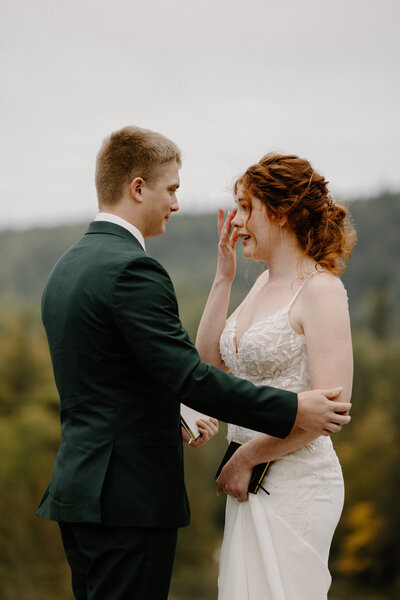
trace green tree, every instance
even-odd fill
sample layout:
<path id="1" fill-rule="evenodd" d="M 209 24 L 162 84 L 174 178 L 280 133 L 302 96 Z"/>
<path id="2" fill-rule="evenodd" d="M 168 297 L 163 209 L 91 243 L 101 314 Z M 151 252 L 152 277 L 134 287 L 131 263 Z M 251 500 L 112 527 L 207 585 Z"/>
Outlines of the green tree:
<path id="1" fill-rule="evenodd" d="M 4 600 L 52 600 L 56 597 L 70 599 L 68 570 L 64 559 L 56 524 L 37 519 L 35 513 L 40 499 L 48 482 L 51 468 L 59 442 L 59 426 L 57 393 L 52 378 L 51 366 L 44 334 L 24 315 L 15 317 L 1 327 L 0 352 L 0 486 L 2 492 L 0 496 L 0 597 Z"/>

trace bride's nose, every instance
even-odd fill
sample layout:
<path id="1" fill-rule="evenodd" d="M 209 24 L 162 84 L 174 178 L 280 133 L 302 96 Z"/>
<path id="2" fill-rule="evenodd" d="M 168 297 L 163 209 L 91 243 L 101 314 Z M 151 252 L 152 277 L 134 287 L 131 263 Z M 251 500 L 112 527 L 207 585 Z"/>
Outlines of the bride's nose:
<path id="1" fill-rule="evenodd" d="M 236 208 L 233 210 L 236 210 L 236 213 L 231 222 L 231 225 L 234 227 L 240 227 L 240 219 L 239 214 Z"/>

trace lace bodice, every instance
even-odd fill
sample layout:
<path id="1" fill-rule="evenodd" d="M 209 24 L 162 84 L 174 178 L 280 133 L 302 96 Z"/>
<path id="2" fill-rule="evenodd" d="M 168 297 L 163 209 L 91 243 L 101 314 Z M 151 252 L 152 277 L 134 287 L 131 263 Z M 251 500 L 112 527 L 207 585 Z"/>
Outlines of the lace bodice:
<path id="1" fill-rule="evenodd" d="M 220 349 L 221 355 L 230 372 L 234 375 L 248 380 L 257 385 L 267 385 L 296 392 L 302 391 L 310 388 L 305 336 L 296 332 L 291 325 L 289 318 L 290 310 L 308 279 L 318 271 L 316 271 L 306 278 L 288 305 L 275 313 L 267 316 L 252 325 L 243 335 L 237 348 L 236 345 L 236 325 L 238 316 L 246 304 L 247 298 L 242 304 L 229 318 L 223 331 L 220 341 Z M 228 429 L 228 439 L 246 442 L 259 432 L 229 424 Z M 258 289 L 268 281 L 268 271 L 265 271 L 258 279 L 248 298 Z"/>
<path id="2" fill-rule="evenodd" d="M 257 385 L 266 385 L 298 392 L 309 389 L 310 385 L 305 336 L 296 332 L 291 325 L 289 318 L 291 308 L 306 282 L 308 277 L 300 287 L 288 305 L 271 315 L 267 316 L 253 324 L 243 335 L 236 347 L 236 329 L 237 319 L 241 311 L 246 306 L 246 301 L 235 311 L 227 322 L 220 340 L 220 347 L 221 355 L 230 372 L 234 375 L 248 380 Z M 234 440 L 246 442 L 259 432 L 230 424 L 228 424 L 228 441 Z M 269 278 L 268 269 L 259 278 L 250 294 L 266 284 Z"/>
<path id="3" fill-rule="evenodd" d="M 253 324 L 243 335 L 236 349 L 236 322 L 241 311 L 245 306 L 246 300 L 242 305 L 228 320 L 220 341 L 220 349 L 223 360 L 233 375 L 249 379 L 255 384 L 260 385 L 264 384 L 294 391 L 300 391 L 306 389 L 309 384 L 305 343 L 305 336 L 296 332 L 292 327 L 289 318 L 290 310 L 307 279 L 306 279 L 288 305 L 271 315 L 267 316 Z M 264 286 L 268 280 L 268 271 L 264 271 L 256 283 L 257 288 Z M 279 380 L 279 387 L 274 383 Z"/>

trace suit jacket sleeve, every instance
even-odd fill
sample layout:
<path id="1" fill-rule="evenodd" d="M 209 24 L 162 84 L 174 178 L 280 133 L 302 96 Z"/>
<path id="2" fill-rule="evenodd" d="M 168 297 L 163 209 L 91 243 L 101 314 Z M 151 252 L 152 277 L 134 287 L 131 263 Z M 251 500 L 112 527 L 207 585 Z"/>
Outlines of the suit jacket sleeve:
<path id="1" fill-rule="evenodd" d="M 165 269 L 153 259 L 145 255 L 126 264 L 117 277 L 109 302 L 111 312 L 117 326 L 129 345 L 138 363 L 150 382 L 154 380 L 169 394 L 173 394 L 178 401 L 217 418 L 275 436 L 283 438 L 289 434 L 294 424 L 297 410 L 297 394 L 264 386 L 256 386 L 245 380 L 237 378 L 202 362 L 180 321 L 177 303 L 172 283 Z"/>

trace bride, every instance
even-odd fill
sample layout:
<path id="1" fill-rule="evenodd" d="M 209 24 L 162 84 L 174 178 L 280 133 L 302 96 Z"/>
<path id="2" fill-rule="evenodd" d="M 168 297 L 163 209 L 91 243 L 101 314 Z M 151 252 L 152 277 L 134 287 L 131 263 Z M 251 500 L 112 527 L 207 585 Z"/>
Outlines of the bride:
<path id="1" fill-rule="evenodd" d="M 308 161 L 292 155 L 269 154 L 248 169 L 235 183 L 236 207 L 224 221 L 223 211 L 219 210 L 218 225 L 220 238 L 216 276 L 198 329 L 197 346 L 202 360 L 250 381 L 299 392 L 307 389 L 341 386 L 340 400 L 348 401 L 351 395 L 352 379 L 352 349 L 346 290 L 337 276 L 344 270 L 343 263 L 351 254 L 356 234 L 346 218 L 346 210 L 334 202 L 329 193 L 325 179 L 314 170 Z M 220 560 L 219 600 L 326 600 L 331 580 L 327 564 L 331 541 L 343 507 L 344 489 L 341 468 L 329 436 L 317 436 L 295 427 L 284 440 L 228 424 L 228 439 L 243 443 L 221 472 L 216 485 L 227 494 L 225 530 Z M 235 274 L 235 247 L 240 238 L 244 256 L 268 265 L 242 303 L 226 321 L 231 287 Z M 262 485 L 270 494 L 261 489 L 257 495 L 247 494 L 252 467 L 265 461 L 273 461 Z"/>

